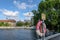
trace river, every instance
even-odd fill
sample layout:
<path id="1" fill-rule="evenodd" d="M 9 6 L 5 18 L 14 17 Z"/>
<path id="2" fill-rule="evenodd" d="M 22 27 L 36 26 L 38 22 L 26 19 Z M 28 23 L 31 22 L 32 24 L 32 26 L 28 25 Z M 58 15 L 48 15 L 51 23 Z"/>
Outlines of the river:
<path id="1" fill-rule="evenodd" d="M 0 40 L 36 40 L 36 35 L 35 30 L 27 29 L 0 29 Z"/>

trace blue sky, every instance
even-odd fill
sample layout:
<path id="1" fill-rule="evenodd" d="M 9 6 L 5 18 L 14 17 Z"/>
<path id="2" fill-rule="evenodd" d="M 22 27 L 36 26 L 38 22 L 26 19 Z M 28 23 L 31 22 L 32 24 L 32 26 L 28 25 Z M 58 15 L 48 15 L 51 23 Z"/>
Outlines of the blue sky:
<path id="1" fill-rule="evenodd" d="M 31 11 L 35 9 L 36 11 L 38 8 L 38 4 L 39 4 L 41 0 L 0 0 L 0 19 L 6 19 L 6 17 L 12 19 L 21 20 L 25 20 L 26 19 L 26 15 L 29 15 L 27 14 L 32 12 Z M 33 15 L 32 13 L 31 15 Z"/>

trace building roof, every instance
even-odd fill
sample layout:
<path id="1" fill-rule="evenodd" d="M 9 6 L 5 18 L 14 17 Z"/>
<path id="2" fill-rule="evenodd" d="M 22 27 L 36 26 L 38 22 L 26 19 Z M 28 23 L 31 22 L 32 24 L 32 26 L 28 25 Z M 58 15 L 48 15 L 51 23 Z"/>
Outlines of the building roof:
<path id="1" fill-rule="evenodd" d="M 14 20 L 0 20 L 0 22 L 17 22 Z"/>

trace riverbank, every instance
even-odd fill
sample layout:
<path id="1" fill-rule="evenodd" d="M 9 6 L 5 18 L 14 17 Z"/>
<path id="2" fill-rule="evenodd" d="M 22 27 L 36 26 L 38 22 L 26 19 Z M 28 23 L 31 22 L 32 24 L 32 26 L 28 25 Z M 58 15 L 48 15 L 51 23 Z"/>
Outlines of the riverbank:
<path id="1" fill-rule="evenodd" d="M 0 27 L 0 29 L 34 29 L 34 27 L 23 27 L 25 26 L 21 27 L 8 27 L 2 26 L 4 27 Z"/>

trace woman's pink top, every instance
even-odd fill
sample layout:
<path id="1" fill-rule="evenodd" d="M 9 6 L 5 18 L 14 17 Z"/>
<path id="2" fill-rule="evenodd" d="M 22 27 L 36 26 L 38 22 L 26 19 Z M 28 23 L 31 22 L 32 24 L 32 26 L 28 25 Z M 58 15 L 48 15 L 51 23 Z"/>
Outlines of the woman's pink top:
<path id="1" fill-rule="evenodd" d="M 42 31 L 42 21 L 39 20 L 36 26 L 36 30 L 40 30 L 41 33 Z M 44 22 L 43 26 L 44 24 L 44 33 L 46 33 L 46 26 Z"/>
<path id="2" fill-rule="evenodd" d="M 42 23 L 43 22 L 39 20 L 36 26 L 36 30 L 40 30 L 40 27 Z"/>

